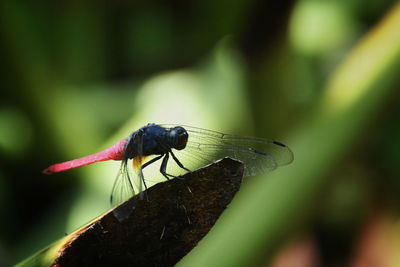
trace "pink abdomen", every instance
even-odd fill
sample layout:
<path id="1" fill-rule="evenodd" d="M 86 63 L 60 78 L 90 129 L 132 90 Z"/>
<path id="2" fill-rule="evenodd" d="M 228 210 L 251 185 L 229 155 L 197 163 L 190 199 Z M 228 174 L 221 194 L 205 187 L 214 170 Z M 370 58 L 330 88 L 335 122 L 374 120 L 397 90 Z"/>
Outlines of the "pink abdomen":
<path id="1" fill-rule="evenodd" d="M 70 169 L 79 167 L 91 164 L 97 162 L 111 160 L 122 160 L 123 158 L 125 147 L 127 140 L 122 140 L 114 145 L 100 152 L 87 156 L 69 161 L 52 165 L 42 172 L 46 174 L 50 174 L 65 171 Z"/>

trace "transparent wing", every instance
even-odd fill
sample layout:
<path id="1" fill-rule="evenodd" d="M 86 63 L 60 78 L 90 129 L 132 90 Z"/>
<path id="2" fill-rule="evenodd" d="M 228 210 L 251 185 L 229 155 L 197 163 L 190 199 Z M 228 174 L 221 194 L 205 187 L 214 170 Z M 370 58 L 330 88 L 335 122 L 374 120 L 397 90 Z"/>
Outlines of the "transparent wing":
<path id="1" fill-rule="evenodd" d="M 135 191 L 130 177 L 129 174 L 127 163 L 127 161 L 122 161 L 120 169 L 114 183 L 111 194 L 110 200 L 111 204 L 113 207 L 118 205 L 128 199 L 134 195 L 135 195 Z"/>
<path id="2" fill-rule="evenodd" d="M 178 126 L 184 127 L 188 133 L 188 141 L 186 147 L 182 150 L 173 150 L 173 152 L 180 162 L 188 169 L 193 170 L 216 161 L 224 157 L 229 157 L 237 159 L 245 163 L 245 176 L 251 176 L 271 171 L 279 166 L 291 163 L 293 160 L 293 153 L 287 146 L 279 142 L 267 139 L 250 137 L 226 134 L 214 131 L 183 125 L 173 125 L 169 124 L 160 126 L 167 128 Z M 126 200 L 135 194 L 135 188 L 141 191 L 143 186 L 142 181 L 137 173 L 137 170 L 129 171 L 127 160 L 122 162 L 121 167 L 113 187 L 111 197 L 111 203 L 114 207 Z M 161 181 L 165 181 L 165 177 L 160 172 L 162 160 L 161 159 L 143 169 L 144 179 L 149 187 Z M 178 176 L 187 172 L 178 166 L 171 156 L 167 165 L 167 173 Z M 150 160 L 156 156 L 151 155 L 145 159 Z M 119 214 L 118 218 L 126 217 L 126 214 Z"/>
<path id="3" fill-rule="evenodd" d="M 183 164 L 186 168 L 195 169 L 200 166 L 214 162 L 214 161 L 227 156 L 240 160 L 245 163 L 245 176 L 251 176 L 271 171 L 279 166 L 288 164 L 292 162 L 294 157 L 292 151 L 285 145 L 279 142 L 267 139 L 227 134 L 195 127 L 181 125 L 188 133 L 188 142 L 186 148 L 179 151 L 173 150 L 177 157 Z M 161 125 L 164 127 L 174 127 L 178 125 Z"/>

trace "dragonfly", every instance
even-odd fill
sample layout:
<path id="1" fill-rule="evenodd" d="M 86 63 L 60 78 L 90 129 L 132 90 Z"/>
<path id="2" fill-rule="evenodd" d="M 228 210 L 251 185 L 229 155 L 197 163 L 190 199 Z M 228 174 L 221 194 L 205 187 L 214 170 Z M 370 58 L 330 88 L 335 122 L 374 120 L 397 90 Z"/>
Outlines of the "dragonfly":
<path id="1" fill-rule="evenodd" d="M 221 158 L 228 157 L 244 162 L 244 176 L 252 176 L 265 173 L 273 170 L 280 166 L 290 164 L 295 157 L 289 147 L 280 142 L 262 138 L 234 135 L 185 125 L 149 123 L 131 134 L 127 139 L 123 139 L 112 146 L 100 152 L 87 156 L 69 161 L 52 165 L 43 171 L 46 175 L 60 172 L 102 161 L 113 160 L 121 161 L 121 167 L 114 182 L 110 198 L 111 205 L 115 206 L 135 195 L 134 182 L 127 164 L 131 160 L 134 173 L 140 180 L 139 193 L 142 199 L 143 186 L 147 190 L 146 178 L 143 173 L 144 169 L 157 161 L 161 162 L 158 172 L 166 179 L 177 178 L 181 173 L 190 172 L 198 167 L 212 163 Z M 171 158 L 175 165 L 175 169 L 170 167 Z"/>

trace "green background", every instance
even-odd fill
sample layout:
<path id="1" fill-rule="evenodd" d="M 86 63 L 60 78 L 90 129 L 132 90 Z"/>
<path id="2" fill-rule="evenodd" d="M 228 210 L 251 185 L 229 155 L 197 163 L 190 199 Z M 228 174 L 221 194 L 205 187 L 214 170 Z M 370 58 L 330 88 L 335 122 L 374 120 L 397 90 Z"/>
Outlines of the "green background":
<path id="1" fill-rule="evenodd" d="M 362 0 L 340 1 L 175 1 L 167 2 L 149 1 L 138 3 L 131 1 L 25 1 L 3 0 L 0 4 L 0 158 L 0 265 L 15 264 L 109 209 L 109 193 L 119 167 L 119 162 L 105 162 L 50 176 L 40 174 L 48 165 L 96 152 L 127 136 L 133 131 L 149 122 L 164 123 L 179 123 L 231 133 L 264 137 L 281 141 L 291 147 L 295 156 L 293 164 L 268 174 L 246 179 L 238 195 L 207 237 L 180 262 L 181 266 L 265 266 L 281 266 L 291 259 L 303 266 L 339 266 L 361 262 L 366 255 L 382 264 L 395 266 L 400 260 L 393 251 L 400 248 L 399 194 L 400 190 L 400 119 L 399 102 L 400 8 L 395 1 Z"/>

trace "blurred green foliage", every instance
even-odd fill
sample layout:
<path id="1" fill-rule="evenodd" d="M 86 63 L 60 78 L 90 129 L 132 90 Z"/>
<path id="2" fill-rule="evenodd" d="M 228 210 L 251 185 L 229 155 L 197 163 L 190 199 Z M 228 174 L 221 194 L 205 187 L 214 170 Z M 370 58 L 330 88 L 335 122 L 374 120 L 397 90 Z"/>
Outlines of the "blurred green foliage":
<path id="1" fill-rule="evenodd" d="M 399 32 L 390 32 L 391 38 L 375 37 L 365 50 L 353 50 L 362 37 L 368 34 L 392 7 L 395 1 L 360 0 L 344 1 L 193 1 L 154 2 L 40 1 L 33 2 L 4 0 L 0 3 L 1 106 L 0 111 L 0 211 L 2 215 L 0 226 L 0 266 L 16 263 L 109 209 L 108 199 L 119 162 L 107 162 L 52 176 L 41 175 L 41 170 L 54 163 L 93 153 L 121 139 L 148 122 L 179 123 L 230 132 L 276 139 L 288 144 L 294 151 L 295 163 L 268 175 L 246 180 L 241 191 L 215 228 L 181 264 L 203 266 L 209 261 L 222 265 L 271 264 L 275 254 L 284 244 L 304 235 L 313 235 L 322 265 L 343 265 L 353 257 L 351 253 L 362 228 L 377 210 L 386 210 L 398 220 L 400 128 L 397 94 L 393 89 L 397 88 Z"/>

